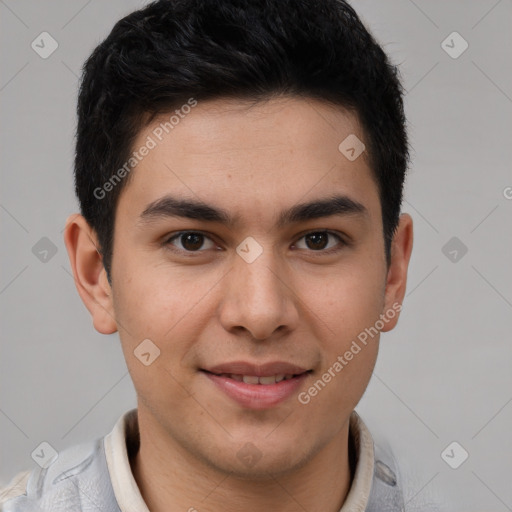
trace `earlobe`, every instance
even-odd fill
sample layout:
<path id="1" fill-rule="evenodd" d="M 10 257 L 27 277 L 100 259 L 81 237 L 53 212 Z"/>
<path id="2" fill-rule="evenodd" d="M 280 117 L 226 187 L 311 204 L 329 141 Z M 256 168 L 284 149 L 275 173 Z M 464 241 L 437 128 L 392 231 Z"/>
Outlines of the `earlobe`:
<path id="1" fill-rule="evenodd" d="M 107 279 L 101 256 L 98 250 L 99 245 L 96 234 L 82 215 L 74 214 L 67 218 L 64 238 L 75 282 L 79 295 L 92 316 L 94 328 L 102 334 L 111 334 L 117 331 L 117 327 L 115 319 L 111 287 Z"/>
<path id="2" fill-rule="evenodd" d="M 399 315 L 395 312 L 400 310 L 405 295 L 407 280 L 407 275 L 413 244 L 413 221 L 409 214 L 401 214 L 399 224 L 392 242 L 391 251 L 391 259 L 387 274 L 385 294 L 385 303 L 384 310 L 382 314 L 389 317 L 389 320 L 381 331 L 386 332 L 394 328 L 397 324 Z M 386 313 L 393 311 L 393 315 L 386 315 Z"/>

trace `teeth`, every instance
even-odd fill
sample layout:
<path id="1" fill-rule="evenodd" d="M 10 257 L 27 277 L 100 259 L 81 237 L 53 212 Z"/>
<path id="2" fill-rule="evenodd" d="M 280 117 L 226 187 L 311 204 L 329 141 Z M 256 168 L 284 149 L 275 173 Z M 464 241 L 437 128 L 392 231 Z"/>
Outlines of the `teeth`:
<path id="1" fill-rule="evenodd" d="M 243 382 L 249 384 L 253 384 L 270 385 L 278 383 L 284 380 L 288 380 L 294 377 L 292 374 L 281 374 L 270 376 L 260 377 L 256 376 L 233 374 L 222 374 L 228 377 L 239 382 Z"/>

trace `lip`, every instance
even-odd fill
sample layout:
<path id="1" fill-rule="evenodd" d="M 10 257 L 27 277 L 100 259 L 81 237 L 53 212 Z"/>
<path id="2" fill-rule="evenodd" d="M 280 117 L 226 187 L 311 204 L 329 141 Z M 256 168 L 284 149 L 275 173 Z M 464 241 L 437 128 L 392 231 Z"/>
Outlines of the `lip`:
<path id="1" fill-rule="evenodd" d="M 230 398 L 243 407 L 255 410 L 267 409 L 276 406 L 298 392 L 311 371 L 298 366 L 283 362 L 273 362 L 260 365 L 239 361 L 237 362 L 227 363 L 200 370 L 203 374 Z M 281 374 L 290 374 L 295 376 L 288 380 L 283 380 L 274 384 L 249 384 L 235 380 L 225 374 L 249 375 L 263 377 Z"/>
<path id="2" fill-rule="evenodd" d="M 308 371 L 307 369 L 290 363 L 280 361 L 270 362 L 262 364 L 257 364 L 241 361 L 233 361 L 235 362 L 226 363 L 202 369 L 214 374 L 228 374 L 249 375 L 263 377 L 281 374 L 289 374 L 296 375 L 304 373 Z"/>

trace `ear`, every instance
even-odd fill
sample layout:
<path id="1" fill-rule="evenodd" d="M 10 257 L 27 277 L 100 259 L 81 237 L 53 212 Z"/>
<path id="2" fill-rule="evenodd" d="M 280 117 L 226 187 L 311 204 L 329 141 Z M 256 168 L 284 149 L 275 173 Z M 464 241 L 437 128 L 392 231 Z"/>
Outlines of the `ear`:
<path id="1" fill-rule="evenodd" d="M 405 294 L 408 268 L 413 245 L 413 225 L 412 218 L 407 214 L 402 214 L 391 245 L 391 257 L 387 275 L 385 293 L 385 304 L 383 314 L 385 315 L 387 311 L 395 310 L 396 314 L 391 319 L 387 314 L 388 320 L 382 330 L 384 332 L 392 330 L 397 324 L 401 307 Z"/>
<path id="2" fill-rule="evenodd" d="M 102 334 L 111 334 L 117 331 L 112 298 L 112 290 L 108 281 L 101 254 L 98 250 L 99 245 L 95 231 L 89 225 L 83 216 L 78 214 L 73 214 L 67 218 L 64 238 L 76 287 L 81 298 L 91 315 L 95 329 Z"/>

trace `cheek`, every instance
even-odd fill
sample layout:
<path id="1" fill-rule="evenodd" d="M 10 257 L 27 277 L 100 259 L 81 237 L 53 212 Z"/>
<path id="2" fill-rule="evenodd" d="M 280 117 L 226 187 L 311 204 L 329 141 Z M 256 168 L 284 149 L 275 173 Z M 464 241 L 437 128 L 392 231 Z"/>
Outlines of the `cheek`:
<path id="1" fill-rule="evenodd" d="M 154 273 L 163 277 L 163 273 L 151 272 L 147 270 L 132 275 L 132 277 L 120 280 L 115 299 L 115 312 L 119 327 L 119 333 L 125 360 L 139 398 L 149 408 L 161 403 L 167 403 L 174 406 L 185 401 L 189 395 L 184 388 L 177 383 L 180 378 L 178 365 L 188 349 L 188 344 L 194 337 L 193 327 L 187 319 L 192 305 L 196 303 L 194 291 L 184 286 L 182 291 L 173 279 L 173 282 L 154 279 Z"/>
<path id="2" fill-rule="evenodd" d="M 378 353 L 379 333 L 375 330 L 375 326 L 380 317 L 384 302 L 384 280 L 385 266 L 365 263 L 362 259 L 356 264 L 339 267 L 330 274 L 329 279 L 324 278 L 315 283 L 315 277 L 310 277 L 300 285 L 304 287 L 301 293 L 309 311 L 313 313 L 311 319 L 312 325 L 317 325 L 320 331 L 315 334 L 322 346 L 322 369 L 318 376 L 320 380 L 316 386 L 323 396 L 317 403 L 318 408 L 325 404 L 328 408 L 330 400 L 343 406 L 352 407 L 356 405 L 365 390 L 372 373 Z M 307 289 L 316 290 L 314 294 L 306 294 Z"/>
<path id="3" fill-rule="evenodd" d="M 141 252 L 132 258 L 124 257 L 119 259 L 115 279 L 117 287 L 114 294 L 116 314 L 120 321 L 131 325 L 134 332 L 139 337 L 152 335 L 162 341 L 162 337 L 193 310 L 193 306 L 199 302 L 205 291 L 215 284 L 215 277 L 195 276 L 193 271 L 186 267 L 181 268 L 177 265 L 172 265 L 161 258 L 154 260 Z M 126 250 L 123 254 L 130 254 Z M 121 249 L 118 254 L 122 254 Z"/>
<path id="4" fill-rule="evenodd" d="M 383 302 L 381 289 L 375 286 L 375 282 L 364 286 L 360 279 L 351 279 L 347 277 L 339 282 L 335 278 L 311 301 L 311 306 L 321 320 L 315 322 L 323 331 L 316 335 L 322 346 L 322 363 L 315 379 L 300 398 L 300 402 L 304 404 L 319 417 L 331 414 L 333 403 L 338 410 L 353 410 L 361 398 L 370 380 L 377 357 L 379 344 L 379 333 L 372 329 L 379 318 Z M 337 428 L 333 423 L 332 428 Z"/>
<path id="5" fill-rule="evenodd" d="M 169 381 L 164 388 L 169 388 L 173 381 L 172 376 L 183 371 L 179 367 L 182 361 L 190 352 L 212 315 L 211 304 L 208 300 L 208 290 L 213 289 L 219 280 L 217 273 L 207 274 L 199 278 L 175 268 L 170 269 L 133 262 L 131 267 L 127 264 L 121 267 L 124 271 L 116 273 L 114 285 L 114 307 L 124 354 L 131 374 L 138 388 L 151 387 L 149 383 L 164 380 Z M 147 339 L 151 340 L 160 351 L 159 357 L 147 369 L 134 354 L 142 341 Z M 148 382 L 148 369 L 151 368 L 151 377 Z"/>
<path id="6" fill-rule="evenodd" d="M 301 279 L 300 289 L 299 293 L 308 310 L 317 316 L 316 324 L 325 328 L 325 335 L 318 338 L 326 340 L 335 348 L 343 348 L 344 343 L 356 338 L 361 331 L 375 324 L 381 314 L 384 303 L 384 268 L 372 267 L 368 265 L 364 268 L 347 265 L 332 269 L 329 275 L 311 275 L 306 279 Z"/>

